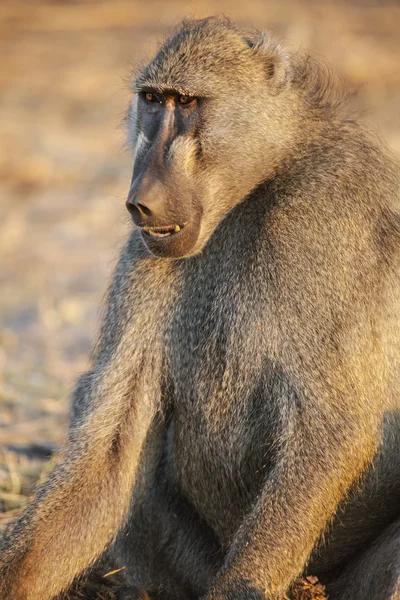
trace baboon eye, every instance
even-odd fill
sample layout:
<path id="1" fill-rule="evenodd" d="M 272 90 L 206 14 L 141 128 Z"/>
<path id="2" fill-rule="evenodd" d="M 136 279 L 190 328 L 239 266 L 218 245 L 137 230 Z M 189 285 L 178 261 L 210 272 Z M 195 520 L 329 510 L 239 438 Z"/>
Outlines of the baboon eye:
<path id="1" fill-rule="evenodd" d="M 145 92 L 144 95 L 145 101 L 148 103 L 157 103 L 161 104 L 162 102 L 161 98 L 156 94 L 151 92 Z"/>
<path id="2" fill-rule="evenodd" d="M 157 100 L 156 96 L 152 93 L 148 92 L 145 93 L 145 98 L 147 102 L 156 102 Z"/>
<path id="3" fill-rule="evenodd" d="M 193 97 L 188 95 L 180 95 L 178 99 L 180 104 L 187 105 L 192 105 L 196 103 L 196 98 Z"/>

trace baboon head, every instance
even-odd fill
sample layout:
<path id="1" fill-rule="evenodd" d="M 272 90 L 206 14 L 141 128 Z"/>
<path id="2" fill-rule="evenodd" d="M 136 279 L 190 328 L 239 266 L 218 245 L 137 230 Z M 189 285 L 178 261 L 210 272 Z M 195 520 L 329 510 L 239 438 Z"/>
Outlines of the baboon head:
<path id="1" fill-rule="evenodd" d="M 128 209 L 148 248 L 154 255 L 166 257 L 181 257 L 193 255 L 202 249 L 213 231 L 230 209 L 244 198 L 258 185 L 272 175 L 293 144 L 299 120 L 295 116 L 294 102 L 290 100 L 290 60 L 267 35 L 238 31 L 227 19 L 212 18 L 187 23 L 163 45 L 156 56 L 138 75 L 134 84 L 134 97 L 128 116 L 130 138 L 135 149 L 132 181 L 127 203 Z"/>

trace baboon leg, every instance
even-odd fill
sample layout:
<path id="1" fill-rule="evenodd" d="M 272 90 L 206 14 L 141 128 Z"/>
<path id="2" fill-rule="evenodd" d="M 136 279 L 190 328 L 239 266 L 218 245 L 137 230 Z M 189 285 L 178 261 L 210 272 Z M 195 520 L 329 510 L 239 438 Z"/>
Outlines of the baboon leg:
<path id="1" fill-rule="evenodd" d="M 400 519 L 393 524 L 365 551 L 351 562 L 333 583 L 327 586 L 329 600 L 400 600 Z"/>
<path id="2" fill-rule="evenodd" d="M 207 591 L 223 562 L 223 553 L 212 531 L 169 479 L 161 463 L 159 468 L 154 474 L 153 479 L 149 481 L 148 493 L 141 497 L 140 503 L 133 502 L 128 519 L 109 554 L 111 561 L 115 568 L 126 567 L 122 573 L 126 584 L 146 590 L 151 598 L 182 600 L 195 600 Z"/>

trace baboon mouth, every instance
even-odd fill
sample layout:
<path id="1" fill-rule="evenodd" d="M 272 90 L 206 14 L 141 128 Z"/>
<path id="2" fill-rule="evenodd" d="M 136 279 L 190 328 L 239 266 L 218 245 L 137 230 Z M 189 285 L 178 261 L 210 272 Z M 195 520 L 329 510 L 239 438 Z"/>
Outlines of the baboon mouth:
<path id="1" fill-rule="evenodd" d="M 169 225 L 160 227 L 148 227 L 146 226 L 141 229 L 147 236 L 158 239 L 157 238 L 161 239 L 162 238 L 169 237 L 178 233 L 183 229 L 184 229 L 188 222 L 186 222 L 182 224 Z"/>

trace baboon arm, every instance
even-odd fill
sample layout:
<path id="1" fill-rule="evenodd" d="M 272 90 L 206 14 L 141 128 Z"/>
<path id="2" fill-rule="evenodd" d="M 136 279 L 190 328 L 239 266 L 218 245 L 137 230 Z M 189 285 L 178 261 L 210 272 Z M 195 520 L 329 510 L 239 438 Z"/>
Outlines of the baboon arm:
<path id="1" fill-rule="evenodd" d="M 370 460 L 375 448 L 374 439 L 366 440 L 363 423 L 353 423 L 353 439 L 348 433 L 341 438 L 340 426 L 345 430 L 347 426 L 336 422 L 337 431 L 313 431 L 313 420 L 287 439 L 279 459 L 270 473 L 256 504 L 237 532 L 227 556 L 225 563 L 205 600 L 274 599 L 282 597 L 294 579 L 303 571 L 312 550 L 347 490 Z M 359 431 L 364 435 L 362 440 Z"/>
<path id="2" fill-rule="evenodd" d="M 117 534 L 128 508 L 140 454 L 155 414 L 156 399 L 147 392 L 143 382 L 138 382 L 129 406 L 123 414 L 114 422 L 112 401 L 107 406 L 101 405 L 71 432 L 69 444 L 63 451 L 64 456 L 48 480 L 37 492 L 33 503 L 8 532 L 1 556 L 0 579 L 0 600 L 47 600 L 68 587 L 76 575 L 89 567 Z M 111 387 L 109 391 L 111 401 L 113 391 Z"/>
<path id="3" fill-rule="evenodd" d="M 75 391 L 75 409 L 68 441 L 60 454 L 59 463 L 46 483 L 39 488 L 31 505 L 8 530 L 0 555 L 0 600 L 48 600 L 67 588 L 76 576 L 90 566 L 115 537 L 127 512 L 143 446 L 150 443 L 152 425 L 157 421 L 160 408 L 160 364 L 157 341 L 150 333 L 147 320 L 143 315 L 147 300 L 157 312 L 157 294 L 152 292 L 151 282 L 146 288 L 146 298 L 140 297 L 135 288 L 135 270 L 126 256 L 122 260 L 111 290 L 105 323 L 95 355 L 93 369 L 81 378 Z"/>

